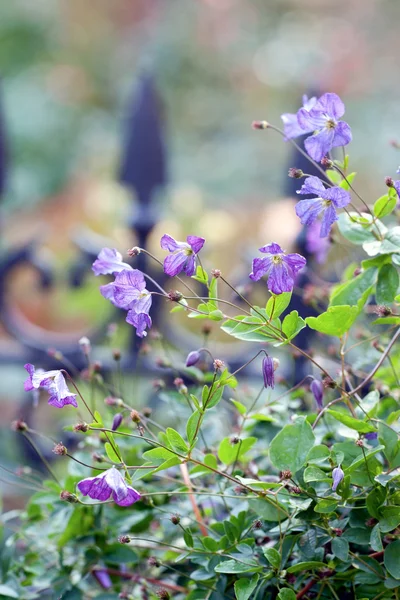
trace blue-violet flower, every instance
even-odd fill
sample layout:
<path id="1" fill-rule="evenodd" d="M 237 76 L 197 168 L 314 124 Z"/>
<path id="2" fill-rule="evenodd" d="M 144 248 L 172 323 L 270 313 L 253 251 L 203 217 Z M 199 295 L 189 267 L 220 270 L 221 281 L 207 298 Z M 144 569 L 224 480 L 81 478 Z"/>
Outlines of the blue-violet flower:
<path id="1" fill-rule="evenodd" d="M 79 491 L 85 496 L 101 501 L 105 501 L 109 499 L 111 495 L 115 503 L 121 506 L 128 506 L 140 500 L 141 496 L 135 489 L 127 485 L 123 477 L 114 466 L 97 476 L 84 479 L 77 484 Z"/>
<path id="2" fill-rule="evenodd" d="M 263 358 L 262 364 L 262 368 L 264 381 L 264 385 L 266 388 L 270 387 L 274 390 L 274 365 L 273 360 L 268 356 Z"/>
<path id="3" fill-rule="evenodd" d="M 344 477 L 344 473 L 340 466 L 337 467 L 332 470 L 332 480 L 333 478 L 332 491 L 334 491 L 335 492 L 338 486 L 343 479 Z"/>
<path id="4" fill-rule="evenodd" d="M 92 266 L 93 271 L 96 276 L 101 275 L 111 274 L 115 274 L 123 270 L 132 270 L 132 268 L 129 264 L 122 261 L 122 256 L 116 249 L 104 248 L 99 252 L 97 259 L 94 262 Z"/>
<path id="5" fill-rule="evenodd" d="M 284 126 L 285 140 L 287 140 L 295 138 L 305 134 L 306 133 L 300 126 L 298 120 L 297 113 L 285 113 L 281 115 Z M 308 99 L 307 95 L 303 95 L 303 108 L 309 111 L 312 109 L 317 102 L 317 98 L 315 97 Z"/>
<path id="6" fill-rule="evenodd" d="M 175 276 L 183 271 L 189 276 L 194 275 L 196 267 L 196 257 L 202 248 L 205 242 L 205 239 L 197 236 L 187 236 L 187 242 L 179 242 L 170 236 L 166 234 L 162 236 L 160 243 L 162 249 L 168 250 L 171 254 L 164 259 L 164 272 L 171 277 Z"/>
<path id="7" fill-rule="evenodd" d="M 259 249 L 259 251 L 267 255 L 263 258 L 255 258 L 253 261 L 253 269 L 250 278 L 256 282 L 265 275 L 269 276 L 267 283 L 269 290 L 275 294 L 279 294 L 292 291 L 294 284 L 296 274 L 306 265 L 306 259 L 302 256 L 296 253 L 286 255 L 280 246 L 274 242 Z"/>
<path id="8" fill-rule="evenodd" d="M 323 399 L 324 389 L 323 385 L 321 381 L 316 379 L 312 379 L 314 380 L 311 383 L 310 388 L 316 402 L 318 410 L 321 410 L 323 407 Z"/>
<path id="9" fill-rule="evenodd" d="M 27 371 L 29 376 L 24 383 L 24 387 L 25 391 L 39 390 L 37 389 L 42 388 L 49 392 L 50 397 L 47 403 L 57 408 L 61 408 L 67 405 L 78 406 L 76 399 L 76 394 L 70 392 L 67 386 L 63 373 L 59 370 L 45 371 L 41 369 L 35 370 L 34 365 L 28 363 L 23 366 Z"/>

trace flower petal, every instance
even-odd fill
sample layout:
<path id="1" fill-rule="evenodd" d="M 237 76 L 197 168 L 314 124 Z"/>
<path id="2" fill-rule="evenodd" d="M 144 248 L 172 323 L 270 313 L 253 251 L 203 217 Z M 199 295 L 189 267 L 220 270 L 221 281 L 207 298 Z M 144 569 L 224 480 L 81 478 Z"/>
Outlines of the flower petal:
<path id="1" fill-rule="evenodd" d="M 187 237 L 187 241 L 189 245 L 192 249 L 195 254 L 198 254 L 203 247 L 206 240 L 204 238 L 196 236 L 190 235 L 188 236 Z"/>
<path id="2" fill-rule="evenodd" d="M 141 338 L 147 336 L 146 327 L 151 328 L 152 324 L 151 317 L 145 313 L 140 313 L 138 314 L 131 310 L 127 313 L 126 322 L 132 325 L 136 328 L 136 335 Z"/>
<path id="3" fill-rule="evenodd" d="M 252 280 L 257 281 L 269 272 L 272 264 L 272 259 L 268 257 L 263 258 L 257 258 L 253 259 L 253 269 L 249 276 Z"/>
<path id="4" fill-rule="evenodd" d="M 321 111 L 327 114 L 330 118 L 338 119 L 344 115 L 345 109 L 344 104 L 337 94 L 333 93 L 324 93 L 318 100 L 312 110 L 315 111 Z"/>
<path id="5" fill-rule="evenodd" d="M 284 127 L 285 139 L 286 141 L 300 136 L 310 131 L 313 131 L 313 129 L 306 131 L 301 127 L 298 121 L 297 114 L 289 113 L 283 113 L 281 117 Z"/>
<path id="6" fill-rule="evenodd" d="M 322 182 L 317 176 L 311 176 L 306 178 L 301 188 L 295 193 L 302 195 L 311 194 L 315 195 L 319 197 L 325 198 L 326 189 Z"/>
<path id="7" fill-rule="evenodd" d="M 338 220 L 338 216 L 337 215 L 336 210 L 333 204 L 329 205 L 325 211 L 322 219 L 320 237 L 328 237 L 331 227 L 334 222 Z"/>
<path id="8" fill-rule="evenodd" d="M 167 234 L 164 234 L 161 239 L 160 241 L 160 245 L 162 249 L 167 250 L 171 252 L 173 252 L 179 249 L 180 247 L 179 243 L 173 238 Z"/>
<path id="9" fill-rule="evenodd" d="M 124 499 L 120 500 L 118 498 L 117 499 L 115 494 L 113 494 L 113 498 L 116 503 L 120 506 L 128 506 L 136 502 L 141 499 L 141 496 L 139 492 L 133 488 L 129 486 L 127 486 L 127 494 Z"/>
<path id="10" fill-rule="evenodd" d="M 313 135 L 309 137 L 305 140 L 304 145 L 309 156 L 315 160 L 315 161 L 320 162 L 325 155 L 331 150 L 333 146 L 332 144 L 334 136 L 334 129 L 329 129 L 324 127 L 320 132 Z"/>
<path id="11" fill-rule="evenodd" d="M 297 112 L 297 117 L 299 124 L 303 131 L 303 134 L 307 133 L 311 133 L 322 128 L 326 127 L 327 117 L 322 112 L 313 110 L 309 111 L 303 108 Z"/>
<path id="12" fill-rule="evenodd" d="M 326 189 L 325 198 L 332 201 L 336 208 L 341 208 L 347 206 L 351 202 L 351 198 L 350 193 L 346 190 L 338 186 Z"/>
<path id="13" fill-rule="evenodd" d="M 274 368 L 273 361 L 269 356 L 265 356 L 262 363 L 262 368 L 265 388 L 272 387 L 270 388 L 274 389 Z"/>
<path id="14" fill-rule="evenodd" d="M 280 294 L 284 292 L 288 292 L 292 291 L 294 285 L 294 281 L 291 270 L 286 263 L 283 262 L 279 264 L 274 264 L 269 275 L 267 284 L 269 290 L 275 294 Z"/>
<path id="15" fill-rule="evenodd" d="M 319 198 L 313 198 L 315 199 L 302 200 L 297 203 L 295 207 L 295 211 L 300 220 L 303 225 L 311 225 L 317 218 L 320 213 L 323 209 L 322 200 Z"/>
<path id="16" fill-rule="evenodd" d="M 30 376 L 25 380 L 24 385 L 24 390 L 26 391 L 30 391 L 34 389 L 35 389 L 32 382 L 32 378 L 35 372 L 35 368 L 33 364 L 28 363 L 24 365 L 24 367 Z"/>
<path id="17" fill-rule="evenodd" d="M 113 492 L 113 496 L 119 501 L 123 500 L 127 496 L 128 492 L 127 485 L 123 477 L 119 471 L 113 466 L 106 472 L 105 476 L 105 480 Z"/>
<path id="18" fill-rule="evenodd" d="M 182 271 L 188 255 L 182 250 L 168 256 L 164 260 L 164 272 L 168 275 L 172 277 L 177 275 Z"/>
<path id="19" fill-rule="evenodd" d="M 334 132 L 334 136 L 332 144 L 332 147 L 345 146 L 352 141 L 352 134 L 350 126 L 346 122 L 342 121 L 335 126 Z"/>
<path id="20" fill-rule="evenodd" d="M 100 275 L 113 274 L 121 271 L 125 269 L 128 270 L 133 269 L 129 264 L 122 261 L 122 255 L 115 249 L 107 248 L 103 248 L 99 253 L 97 258 L 92 265 L 92 269 L 96 276 Z"/>
<path id="21" fill-rule="evenodd" d="M 260 252 L 274 254 L 280 254 L 284 253 L 284 252 L 280 246 L 276 243 L 271 243 L 269 244 L 264 246 L 260 248 L 259 249 Z"/>
<path id="22" fill-rule="evenodd" d="M 195 254 L 190 254 L 192 255 L 188 256 L 183 268 L 183 271 L 187 274 L 185 275 L 191 276 L 195 274 L 196 268 Z"/>
<path id="23" fill-rule="evenodd" d="M 108 471 L 104 471 L 101 475 L 95 477 L 87 478 L 78 483 L 77 486 L 80 492 L 84 495 L 96 500 L 103 501 L 108 500 L 111 495 L 112 490 L 107 483 L 105 477 Z"/>
<path id="24" fill-rule="evenodd" d="M 305 267 L 307 261 L 306 260 L 303 256 L 297 253 L 291 253 L 284 257 L 283 261 L 288 265 L 289 269 L 291 269 L 294 275 L 303 268 Z"/>

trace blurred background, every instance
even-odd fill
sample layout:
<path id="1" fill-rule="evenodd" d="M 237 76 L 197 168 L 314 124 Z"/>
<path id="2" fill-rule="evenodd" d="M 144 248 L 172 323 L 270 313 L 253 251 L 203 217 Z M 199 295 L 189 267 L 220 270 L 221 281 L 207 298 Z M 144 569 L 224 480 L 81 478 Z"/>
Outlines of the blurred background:
<path id="1" fill-rule="evenodd" d="M 71 287 L 71 267 L 79 263 L 83 247 L 115 246 L 122 252 L 137 242 L 138 218 L 150 219 L 148 247 L 162 259 L 158 240 L 165 231 L 183 240 L 190 232 L 207 238 L 206 264 L 223 269 L 237 283 L 247 276 L 255 249 L 273 239 L 290 251 L 300 230 L 292 207 L 291 188 L 286 176 L 288 166 L 295 166 L 289 146 L 275 132 L 251 130 L 252 119 L 266 119 L 280 127 L 280 113 L 298 110 L 303 93 L 332 91 L 343 97 L 354 140 L 349 148 L 351 171 L 357 171 L 357 189 L 370 202 L 385 192 L 383 177 L 395 174 L 400 158 L 392 142 L 400 135 L 399 0 L 250 0 L 34 0 L 15 0 L 1 3 L 0 16 L 0 178 L 2 186 L 0 221 L 2 271 L 1 302 L 9 324 L 0 327 L 0 397 L 5 455 L 14 453 L 8 428 L 21 399 L 23 378 L 20 331 L 42 340 L 43 349 L 51 345 L 42 331 L 57 332 L 70 343 L 110 318 L 111 309 L 98 292 L 99 281 L 92 277 L 88 260 L 87 277 L 72 269 L 81 286 Z M 139 209 L 141 200 L 133 186 L 134 161 L 141 159 L 141 144 L 130 154 L 131 127 L 141 101 L 153 105 L 165 167 L 158 165 L 151 213 Z M 39 274 L 21 259 L 10 269 L 10 257 L 26 252 L 30 262 L 40 266 Z M 143 81 L 151 81 L 151 101 L 143 93 Z M 13 320 L 19 321 L 18 335 L 13 334 Z M 47 272 L 52 273 L 52 286 L 46 286 Z M 125 333 L 111 343 L 123 344 Z M 142 130 L 140 142 L 149 150 Z"/>

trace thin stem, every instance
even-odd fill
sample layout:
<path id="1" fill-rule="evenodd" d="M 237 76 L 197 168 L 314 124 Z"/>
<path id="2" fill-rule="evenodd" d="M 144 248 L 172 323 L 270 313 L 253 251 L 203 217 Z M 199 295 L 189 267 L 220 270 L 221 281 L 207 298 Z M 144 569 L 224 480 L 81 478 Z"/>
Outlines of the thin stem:
<path id="1" fill-rule="evenodd" d="M 61 486 L 61 485 L 58 479 L 54 473 L 47 460 L 43 455 L 40 449 L 36 444 L 30 437 L 27 432 L 22 432 L 25 438 L 32 446 L 36 452 L 51 475 L 57 483 L 57 484 Z"/>

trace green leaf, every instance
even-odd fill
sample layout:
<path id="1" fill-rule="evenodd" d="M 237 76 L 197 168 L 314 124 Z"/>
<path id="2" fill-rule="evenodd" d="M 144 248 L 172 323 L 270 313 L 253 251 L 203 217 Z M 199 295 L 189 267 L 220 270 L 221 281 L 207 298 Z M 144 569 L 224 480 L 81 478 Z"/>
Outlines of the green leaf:
<path id="1" fill-rule="evenodd" d="M 393 228 L 386 233 L 385 238 L 381 245 L 379 252 L 381 254 L 400 253 L 400 226 L 398 226 Z"/>
<path id="2" fill-rule="evenodd" d="M 310 328 L 325 334 L 341 337 L 344 333 L 348 331 L 356 319 L 358 314 L 358 307 L 345 305 L 346 306 L 332 306 L 327 309 L 327 312 L 323 313 L 317 317 L 308 317 L 305 319 L 306 323 Z"/>
<path id="3" fill-rule="evenodd" d="M 209 475 L 211 471 L 210 469 L 217 469 L 218 467 L 218 463 L 216 457 L 212 454 L 206 454 L 203 459 L 204 467 L 203 465 L 199 465 L 195 467 L 190 471 L 190 475 L 192 476 Z M 209 469 L 206 467 L 211 467 Z"/>
<path id="4" fill-rule="evenodd" d="M 329 408 L 326 412 L 330 414 L 334 418 L 346 426 L 362 434 L 376 432 L 377 430 L 373 425 L 357 419 L 346 414 Z"/>
<path id="5" fill-rule="evenodd" d="M 233 559 L 222 562 L 215 567 L 215 571 L 219 573 L 223 573 L 230 574 L 251 572 L 263 569 L 258 564 L 258 563 L 250 559 L 245 562 L 249 564 L 244 564 Z"/>
<path id="6" fill-rule="evenodd" d="M 154 474 L 161 471 L 166 470 L 181 463 L 181 459 L 179 457 L 173 456 L 173 457 L 161 463 L 158 467 L 153 470 L 147 472 L 147 475 Z"/>
<path id="7" fill-rule="evenodd" d="M 162 462 L 171 458 L 175 458 L 175 453 L 167 449 L 161 447 L 157 447 L 147 451 L 143 453 L 143 457 L 147 460 L 154 464 L 158 462 Z"/>
<path id="8" fill-rule="evenodd" d="M 307 467 L 306 468 L 303 475 L 304 481 L 307 483 L 313 481 L 323 481 L 329 478 L 328 474 L 321 469 L 316 466 L 312 465 Z"/>
<path id="9" fill-rule="evenodd" d="M 331 541 L 331 546 L 333 554 L 342 561 L 345 562 L 348 560 L 349 552 L 349 542 L 345 539 L 341 537 L 336 537 Z"/>
<path id="10" fill-rule="evenodd" d="M 340 233 L 348 240 L 357 245 L 361 245 L 366 242 L 376 241 L 376 238 L 374 234 L 378 229 L 372 224 L 373 216 L 367 213 L 361 213 L 362 218 L 360 219 L 359 213 L 352 212 L 348 214 L 344 212 L 339 215 L 338 225 Z M 381 233 L 385 233 L 387 229 L 381 221 L 377 220 L 376 223 Z"/>
<path id="11" fill-rule="evenodd" d="M 201 414 L 198 410 L 197 410 L 192 413 L 192 414 L 188 420 L 186 428 L 187 437 L 190 445 L 194 442 L 194 438 L 197 427 L 202 415 Z"/>
<path id="12" fill-rule="evenodd" d="M 236 460 L 240 460 L 244 455 L 254 444 L 258 439 L 255 437 L 251 437 L 241 440 L 236 444 L 232 444 L 230 438 L 226 436 L 221 442 L 218 449 L 218 457 L 220 461 L 227 465 L 234 463 Z"/>
<path id="13" fill-rule="evenodd" d="M 259 578 L 259 574 L 255 574 L 252 578 L 241 578 L 237 580 L 234 584 L 235 595 L 237 600 L 248 600 L 255 589 L 257 585 Z"/>
<path id="14" fill-rule="evenodd" d="M 280 507 L 273 504 L 271 500 L 266 497 L 262 499 L 261 498 L 251 499 L 248 500 L 249 506 L 256 514 L 258 519 L 260 518 L 266 521 L 273 522 L 282 521 L 287 518 L 287 514 Z"/>
<path id="15" fill-rule="evenodd" d="M 263 550 L 264 555 L 273 568 L 278 569 L 280 568 L 281 561 L 281 557 L 279 552 L 274 548 L 268 548 Z"/>
<path id="16" fill-rule="evenodd" d="M 373 528 L 371 532 L 370 543 L 371 547 L 374 551 L 378 552 L 383 550 L 383 546 L 380 533 L 380 527 L 378 522 Z"/>
<path id="17" fill-rule="evenodd" d="M 375 217 L 381 218 L 389 214 L 393 211 L 395 207 L 398 199 L 394 196 L 389 196 L 389 194 L 385 194 L 378 199 L 374 204 L 373 210 Z"/>
<path id="18" fill-rule="evenodd" d="M 198 265 L 196 269 L 196 273 L 192 277 L 192 279 L 194 279 L 197 281 L 206 285 L 208 282 L 208 275 L 204 269 L 199 265 Z"/>
<path id="19" fill-rule="evenodd" d="M 392 264 L 385 264 L 380 268 L 378 278 L 376 289 L 376 298 L 377 304 L 389 305 L 393 302 L 399 286 L 399 276 L 398 271 Z"/>
<path id="20" fill-rule="evenodd" d="M 388 545 L 385 549 L 384 554 L 384 564 L 388 572 L 396 579 L 400 579 L 400 540 L 396 540 Z"/>
<path id="21" fill-rule="evenodd" d="M 279 593 L 277 597 L 277 600 L 296 600 L 296 595 L 294 591 L 288 588 L 282 588 Z"/>
<path id="22" fill-rule="evenodd" d="M 382 533 L 387 533 L 398 527 L 400 524 L 400 507 L 394 506 L 388 506 L 382 508 L 380 512 L 381 516 L 380 517 L 380 529 Z"/>
<path id="23" fill-rule="evenodd" d="M 330 513 L 335 511 L 338 505 L 338 501 L 334 499 L 329 498 L 325 498 L 323 499 L 318 501 L 314 508 L 314 511 L 318 513 Z"/>
<path id="24" fill-rule="evenodd" d="M 183 536 L 186 546 L 191 547 L 193 547 L 194 544 L 193 537 L 189 529 L 185 529 Z"/>
<path id="25" fill-rule="evenodd" d="M 299 317 L 298 311 L 294 310 L 284 318 L 282 325 L 282 330 L 288 339 L 288 340 L 292 340 L 306 325 L 306 324 L 303 318 Z"/>
<path id="26" fill-rule="evenodd" d="M 289 573 L 295 573 L 303 571 L 315 570 L 318 569 L 325 568 L 328 566 L 324 563 L 319 561 L 303 561 L 305 562 L 300 562 L 288 568 L 287 571 Z"/>
<path id="27" fill-rule="evenodd" d="M 387 492 L 386 487 L 378 486 L 371 491 L 368 495 L 366 499 L 366 504 L 369 514 L 373 517 L 379 520 L 380 514 L 379 507 L 382 506 L 386 499 Z"/>
<path id="28" fill-rule="evenodd" d="M 334 287 L 330 300 L 330 305 L 332 306 L 343 305 L 358 306 L 360 311 L 367 300 L 372 291 L 374 283 L 376 283 L 378 270 L 375 266 L 364 271 L 356 277 L 349 281 Z"/>
<path id="29" fill-rule="evenodd" d="M 115 463 L 119 463 L 121 462 L 120 458 L 115 451 L 112 445 L 108 442 L 106 442 L 104 446 L 107 455 L 110 460 Z"/>
<path id="30" fill-rule="evenodd" d="M 309 452 L 307 456 L 306 462 L 313 464 L 320 464 L 326 461 L 330 455 L 330 451 L 327 446 L 320 444 L 322 445 L 317 445 L 312 448 Z"/>
<path id="31" fill-rule="evenodd" d="M 293 424 L 286 425 L 274 438 L 271 443 L 269 452 L 272 464 L 279 470 L 290 470 L 293 474 L 301 468 L 306 462 L 306 458 L 309 451 L 313 446 L 315 442 L 315 438 L 310 424 L 303 418 L 300 418 Z"/>
<path id="32" fill-rule="evenodd" d="M 219 545 L 217 541 L 213 538 L 209 536 L 204 536 L 206 537 L 201 538 L 201 542 L 202 542 L 205 548 L 211 552 L 215 552 L 219 550 Z"/>
<path id="33" fill-rule="evenodd" d="M 187 453 L 188 447 L 186 443 L 180 434 L 172 428 L 167 428 L 166 431 L 167 438 L 169 443 L 173 449 L 181 453 Z"/>
<path id="34" fill-rule="evenodd" d="M 238 410 L 239 414 L 243 415 L 246 413 L 247 409 L 245 405 L 240 402 L 230 398 L 230 400 Z"/>
<path id="35" fill-rule="evenodd" d="M 20 596 L 13 588 L 9 586 L 4 584 L 0 584 L 0 595 L 9 598 L 20 598 Z"/>
<path id="36" fill-rule="evenodd" d="M 222 331 L 237 339 L 246 341 L 265 342 L 275 341 L 277 339 L 277 335 L 265 323 L 260 317 L 254 316 L 239 315 L 234 318 L 236 319 L 229 319 L 225 321 L 221 327 Z"/>
<path id="37" fill-rule="evenodd" d="M 266 312 L 269 319 L 274 319 L 280 316 L 288 306 L 291 300 L 292 292 L 284 292 L 276 296 L 273 294 L 269 299 L 266 306 Z"/>

